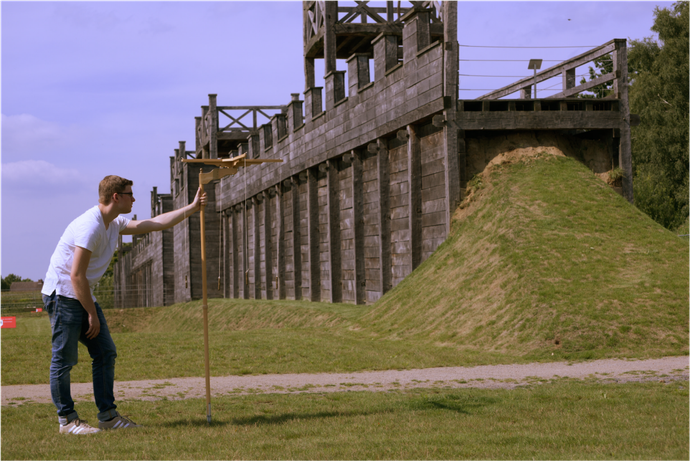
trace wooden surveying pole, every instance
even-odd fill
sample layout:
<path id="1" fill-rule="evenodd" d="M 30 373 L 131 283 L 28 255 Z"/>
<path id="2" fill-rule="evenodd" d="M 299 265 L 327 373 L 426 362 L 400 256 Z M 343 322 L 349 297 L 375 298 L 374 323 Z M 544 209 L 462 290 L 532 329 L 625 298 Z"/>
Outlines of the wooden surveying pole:
<path id="1" fill-rule="evenodd" d="M 202 303 L 203 311 L 203 320 L 205 371 L 206 398 L 207 410 L 207 423 L 211 424 L 211 407 L 210 384 L 209 342 L 208 333 L 208 314 L 207 291 L 206 249 L 205 246 L 205 206 L 200 206 L 200 222 L 201 244 L 202 280 L 202 287 L 203 299 Z M 200 172 L 199 184 L 202 194 L 204 193 L 202 178 L 202 172 Z"/>
<path id="2" fill-rule="evenodd" d="M 200 211 L 201 254 L 202 270 L 202 306 L 203 308 L 204 336 L 205 377 L 206 391 L 207 419 L 207 423 L 211 424 L 211 401 L 210 378 L 209 352 L 207 282 L 205 231 L 205 206 L 201 206 Z M 267 162 L 282 162 L 282 160 L 276 159 L 246 159 L 246 154 L 228 159 L 183 159 L 182 162 L 187 163 L 199 163 L 207 165 L 219 167 L 206 173 L 202 172 L 199 173 L 199 183 L 202 194 L 204 184 L 208 184 L 212 181 L 221 179 L 223 177 L 236 174 L 240 166 L 246 167 L 248 165 L 259 164 Z"/>

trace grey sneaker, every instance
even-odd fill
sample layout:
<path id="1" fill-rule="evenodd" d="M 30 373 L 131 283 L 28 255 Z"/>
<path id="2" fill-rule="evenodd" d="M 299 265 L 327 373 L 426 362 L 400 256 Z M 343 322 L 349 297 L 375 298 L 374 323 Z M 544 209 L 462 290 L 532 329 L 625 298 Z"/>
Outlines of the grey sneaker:
<path id="1" fill-rule="evenodd" d="M 68 434 L 77 434 L 81 435 L 86 434 L 91 434 L 95 433 L 100 432 L 100 429 L 95 428 L 87 424 L 88 423 L 84 420 L 77 419 L 72 420 L 72 421 L 66 425 L 60 425 L 59 433 Z"/>
<path id="2" fill-rule="evenodd" d="M 143 427 L 135 423 L 129 419 L 123 416 L 118 414 L 116 417 L 108 421 L 99 421 L 99 429 L 107 430 L 108 429 L 117 429 L 132 428 Z"/>

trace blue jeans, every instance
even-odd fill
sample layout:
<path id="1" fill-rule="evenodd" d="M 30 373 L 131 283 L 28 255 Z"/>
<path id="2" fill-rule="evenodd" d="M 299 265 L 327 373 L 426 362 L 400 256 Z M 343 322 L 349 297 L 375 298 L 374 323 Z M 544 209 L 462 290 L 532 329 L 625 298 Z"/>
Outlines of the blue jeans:
<path id="1" fill-rule="evenodd" d="M 100 332 L 96 338 L 88 339 L 85 334 L 89 327 L 88 314 L 78 300 L 57 295 L 54 291 L 50 296 L 43 295 L 44 306 L 49 315 L 52 329 L 52 359 L 50 369 L 50 386 L 52 399 L 56 407 L 60 424 L 66 424 L 79 417 L 74 410 L 74 402 L 71 396 L 70 381 L 70 371 L 78 361 L 78 341 L 86 346 L 92 361 L 93 387 L 95 402 L 99 411 L 98 417 L 99 421 L 105 421 L 117 416 L 116 406 L 114 402 L 114 371 L 117 354 L 115 345 L 111 337 L 105 318 L 99 305 L 95 304 L 100 324 Z"/>

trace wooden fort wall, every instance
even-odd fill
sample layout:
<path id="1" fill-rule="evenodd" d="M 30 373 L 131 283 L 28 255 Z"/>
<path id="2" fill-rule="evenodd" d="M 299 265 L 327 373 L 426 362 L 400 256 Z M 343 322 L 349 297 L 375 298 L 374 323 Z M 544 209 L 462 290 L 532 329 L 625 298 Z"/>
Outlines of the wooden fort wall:
<path id="1" fill-rule="evenodd" d="M 424 10 L 409 13 L 400 32 L 382 33 L 372 41 L 373 54 L 354 53 L 347 61 L 348 72 L 332 70 L 325 75 L 325 88 L 310 85 L 309 64 L 306 58 L 307 88 L 302 102 L 296 93 L 288 105 L 267 124 L 247 132 L 235 152 L 222 152 L 223 156 L 246 154 L 247 158 L 280 159 L 283 163 L 266 163 L 239 169 L 238 173 L 205 187 L 210 199 L 205 213 L 208 296 L 251 299 L 290 299 L 361 304 L 375 302 L 425 261 L 448 236 L 451 218 L 467 181 L 503 149 L 552 145 L 582 161 L 598 173 L 617 167 L 629 168 L 629 121 L 625 88 L 616 82 L 615 98 L 605 102 L 569 99 L 577 89 L 569 75 L 581 56 L 562 66 L 566 91 L 559 100 L 531 100 L 524 96 L 522 100 L 458 100 L 458 52 L 455 5 L 448 3 L 449 22 L 435 25 Z M 155 236 L 134 255 L 124 254 L 117 270 L 116 285 L 134 287 L 138 281 L 173 295 L 172 303 L 201 298 L 200 220 L 197 212 L 171 230 L 172 243 L 158 243 Z M 219 129 L 216 95 L 212 94 L 196 121 L 196 149 L 188 152 L 183 141 L 171 159 L 171 204 L 176 209 L 191 203 L 198 187 L 198 173 L 212 168 L 180 161 L 185 158 L 218 158 L 221 141 L 238 135 Z M 625 41 L 616 40 L 595 49 L 589 58 L 612 51 L 624 61 Z M 166 278 L 148 276 L 146 271 L 172 266 Z M 622 193 L 631 197 L 632 184 L 624 183 Z M 612 78 L 625 79 L 627 74 L 618 71 Z M 369 68 L 373 62 L 375 79 L 370 81 Z"/>
<path id="2" fill-rule="evenodd" d="M 124 307 L 168 305 L 174 303 L 174 277 L 175 269 L 173 263 L 173 229 L 133 237 L 132 246 L 124 252 L 121 237 L 119 246 L 118 263 L 114 266 L 115 291 L 115 299 L 114 306 L 120 308 Z M 152 210 L 152 217 L 173 210 L 172 198 L 169 194 L 158 195 L 155 187 L 151 194 Z"/>
<path id="3" fill-rule="evenodd" d="M 403 28 L 403 62 L 393 64 L 386 48 L 386 35 L 374 43 L 375 80 L 369 83 L 369 72 L 358 69 L 369 62 L 354 55 L 348 62 L 348 96 L 338 84 L 344 82 L 344 72 L 326 74 L 325 111 L 321 111 L 321 87 L 306 90 L 304 118 L 300 100 L 291 101 L 284 121 L 278 115 L 246 144 L 248 158 L 278 158 L 284 162 L 241 168 L 238 174 L 223 179 L 216 185 L 216 212 L 222 213 L 227 244 L 223 245 L 225 296 L 270 299 L 285 298 L 335 302 L 372 303 L 407 276 L 447 238 L 450 215 L 459 197 L 458 152 L 445 150 L 454 130 L 432 124 L 432 116 L 451 109 L 444 85 L 445 52 L 442 40 L 431 43 L 427 30 L 419 30 L 417 20 L 411 20 Z"/>
<path id="4" fill-rule="evenodd" d="M 174 303 L 185 302 L 202 297 L 201 261 L 201 247 L 200 213 L 196 212 L 172 228 L 174 253 L 172 258 L 174 271 L 172 292 L 174 293 Z M 205 187 L 209 203 L 205 215 L 205 222 L 207 245 L 207 269 L 208 291 L 209 297 L 223 297 L 222 289 L 218 289 L 219 265 L 219 250 L 218 241 L 222 231 L 219 214 L 211 211 L 216 200 L 214 187 Z M 199 172 L 208 171 L 212 168 L 175 162 L 173 157 L 171 164 L 172 185 L 171 183 L 173 208 L 178 209 L 192 203 L 199 187 Z M 179 152 L 185 152 L 185 143 L 181 142 L 180 149 L 176 149 L 176 157 L 180 156 Z"/>

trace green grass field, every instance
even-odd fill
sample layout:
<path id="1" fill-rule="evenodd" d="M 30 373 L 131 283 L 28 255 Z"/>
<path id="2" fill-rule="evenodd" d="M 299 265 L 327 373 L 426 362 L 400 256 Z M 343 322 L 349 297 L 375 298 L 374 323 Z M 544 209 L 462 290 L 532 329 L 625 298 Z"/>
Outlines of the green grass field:
<path id="1" fill-rule="evenodd" d="M 243 312 L 254 304 L 259 312 L 262 304 L 244 300 L 213 300 L 209 309 L 211 318 L 210 341 L 211 372 L 212 376 L 278 373 L 346 372 L 368 370 L 403 369 L 449 366 L 527 362 L 521 358 L 493 352 L 463 351 L 457 347 L 416 341 L 399 341 L 379 338 L 368 333 L 349 329 L 346 324 L 329 327 L 305 327 L 289 326 L 240 330 L 233 330 L 221 323 L 218 317 L 225 315 L 229 319 L 235 316 L 244 323 Z M 201 309 L 199 302 L 166 308 L 128 309 L 123 312 L 106 311 L 113 338 L 118 348 L 116 380 L 161 379 L 204 375 Z M 2 330 L 2 385 L 48 383 L 51 351 L 48 315 L 35 314 L 31 316 L 18 317 L 16 330 Z M 79 345 L 79 364 L 72 371 L 72 382 L 91 382 L 90 359 L 85 347 Z M 308 302 L 303 310 L 313 316 L 314 305 Z M 184 321 L 185 314 L 193 319 Z M 178 324 L 178 330 L 168 326 Z M 324 305 L 329 309 L 334 309 L 333 305 Z M 151 319 L 151 313 L 160 320 Z M 347 311 L 352 306 L 343 306 Z"/>
<path id="2" fill-rule="evenodd" d="M 209 303 L 212 376 L 239 374 L 340 372 L 611 358 L 648 358 L 688 354 L 688 239 L 665 230 L 625 201 L 578 162 L 566 158 L 546 157 L 493 168 L 473 180 L 470 197 L 455 213 L 452 236 L 408 278 L 372 306 L 283 301 L 213 299 Z M 437 389 L 375 393 L 237 396 L 214 399 L 214 425 L 206 427 L 204 401 L 123 402 L 121 409 L 147 426 L 133 436 L 111 433 L 75 441 L 58 436 L 53 405 L 32 404 L 2 408 L 2 457 L 14 459 L 78 458 L 106 459 L 281 458 L 451 458 L 688 459 L 688 383 L 604 384 L 564 380 L 515 390 Z M 116 380 L 161 379 L 204 375 L 201 303 L 197 301 L 165 307 L 105 311 L 118 351 Z M 18 313 L 17 329 L 2 331 L 2 385 L 47 383 L 50 358 L 50 326 L 46 313 Z M 88 353 L 80 345 L 80 363 L 72 370 L 72 382 L 91 381 Z M 82 416 L 93 421 L 96 412 L 93 404 L 78 404 Z"/>
<path id="3" fill-rule="evenodd" d="M 213 400 L 213 424 L 206 425 L 204 399 L 124 402 L 119 409 L 146 427 L 129 431 L 101 433 L 89 437 L 59 435 L 52 404 L 29 404 L 14 408 L 4 407 L 2 413 L 2 455 L 4 459 L 518 459 L 688 459 L 688 382 L 607 385 L 564 381 L 513 390 L 465 389 L 461 390 L 429 389 L 375 393 L 369 392 L 221 397 Z M 76 409 L 83 415 L 96 414 L 92 404 L 78 404 Z"/>

